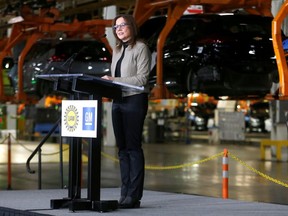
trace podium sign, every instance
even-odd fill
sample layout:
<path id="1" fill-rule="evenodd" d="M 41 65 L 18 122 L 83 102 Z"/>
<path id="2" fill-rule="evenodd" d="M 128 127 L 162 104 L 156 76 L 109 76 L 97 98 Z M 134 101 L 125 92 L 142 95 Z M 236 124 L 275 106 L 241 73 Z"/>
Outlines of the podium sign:
<path id="1" fill-rule="evenodd" d="M 66 137 L 78 137 L 93 138 L 97 138 L 97 112 L 98 100 L 62 100 L 61 126 L 62 124 L 61 131 L 61 136 Z"/>

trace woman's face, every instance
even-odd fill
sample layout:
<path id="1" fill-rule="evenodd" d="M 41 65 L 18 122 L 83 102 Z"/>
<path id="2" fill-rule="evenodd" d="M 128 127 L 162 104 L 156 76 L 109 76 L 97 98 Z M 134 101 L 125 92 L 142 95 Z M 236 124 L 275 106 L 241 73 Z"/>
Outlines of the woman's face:
<path id="1" fill-rule="evenodd" d="M 119 17 L 116 21 L 114 28 L 117 36 L 118 36 L 118 38 L 124 42 L 127 42 L 131 37 L 131 32 L 129 27 L 123 17 Z"/>

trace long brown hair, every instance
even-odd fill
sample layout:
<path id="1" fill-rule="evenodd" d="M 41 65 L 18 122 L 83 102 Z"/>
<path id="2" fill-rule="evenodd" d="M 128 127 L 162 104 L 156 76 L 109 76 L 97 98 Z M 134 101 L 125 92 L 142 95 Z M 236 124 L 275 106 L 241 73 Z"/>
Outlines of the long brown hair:
<path id="1" fill-rule="evenodd" d="M 138 28 L 135 20 L 133 16 L 131 15 L 125 14 L 121 14 L 117 16 L 113 19 L 113 25 L 112 27 L 116 25 L 116 22 L 118 18 L 122 17 L 128 25 L 128 26 L 130 29 L 131 33 L 131 37 L 129 41 L 127 42 L 133 47 L 136 43 L 136 42 L 138 39 Z M 119 50 L 120 50 L 122 46 L 122 42 L 118 37 L 115 29 L 113 29 L 113 33 L 116 39 L 116 49 Z"/>

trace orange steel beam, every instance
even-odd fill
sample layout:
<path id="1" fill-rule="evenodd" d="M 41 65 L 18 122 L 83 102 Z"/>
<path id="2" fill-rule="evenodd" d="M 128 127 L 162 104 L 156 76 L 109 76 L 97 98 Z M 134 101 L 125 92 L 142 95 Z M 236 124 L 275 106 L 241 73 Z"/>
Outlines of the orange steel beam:
<path id="1" fill-rule="evenodd" d="M 157 43 L 157 61 L 156 65 L 157 71 L 157 80 L 156 85 L 152 91 L 152 99 L 168 98 L 172 96 L 168 91 L 163 82 L 163 47 L 165 43 L 167 37 L 169 33 L 177 21 L 182 15 L 189 5 L 202 5 L 204 9 L 204 12 L 213 12 L 213 13 L 230 11 L 234 9 L 244 8 L 248 13 L 264 15 L 265 16 L 272 16 L 271 9 L 271 0 L 137 0 L 135 6 L 134 12 L 133 14 L 139 26 L 141 25 L 148 19 L 157 11 L 165 9 L 168 10 L 167 17 L 167 22 L 159 36 Z"/>
<path id="2" fill-rule="evenodd" d="M 288 81 L 287 64 L 286 60 L 282 43 L 281 31 L 281 27 L 284 20 L 288 13 L 288 0 L 285 1 L 285 2 L 280 9 L 275 17 L 272 22 L 272 35 L 274 51 L 276 56 L 277 63 L 279 76 L 279 98 L 282 99 L 287 99 L 288 97 Z"/>
<path id="3" fill-rule="evenodd" d="M 8 38 L 6 37 L 1 39 L 0 40 L 0 50 L 4 49 L 5 45 L 7 44 Z"/>
<path id="4" fill-rule="evenodd" d="M 156 85 L 153 90 L 152 88 L 151 97 L 152 99 L 167 98 L 175 97 L 168 91 L 163 82 L 163 50 L 164 44 L 169 33 L 178 19 L 182 16 L 184 12 L 190 4 L 188 1 L 177 1 L 169 0 L 167 5 L 168 13 L 166 25 L 164 27 L 159 36 L 157 44 L 157 62 L 156 66 L 157 72 L 157 78 Z M 147 14 L 144 15 L 146 20 L 146 17 L 151 16 L 154 11 L 161 7 L 165 6 L 164 1 L 159 1 L 157 2 L 151 2 L 150 7 L 151 5 L 151 10 L 147 10 Z M 140 21 L 141 22 L 145 21 L 143 17 Z M 137 15 L 137 10 L 135 14 L 135 18 Z M 136 8 L 140 6 L 136 4 Z"/>
<path id="5" fill-rule="evenodd" d="M 199 5 L 203 5 L 205 13 L 213 13 L 229 11 L 237 9 L 245 9 L 248 13 L 259 14 L 266 16 L 272 16 L 271 9 L 271 0 L 137 0 L 135 4 L 134 15 L 140 26 L 146 20 L 153 15 L 154 12 L 160 9 L 168 8 L 170 4 L 178 4 Z"/>
<path id="6" fill-rule="evenodd" d="M 2 69 L 2 65 L 1 65 L 3 60 L 7 55 L 11 54 L 11 51 L 12 47 L 16 45 L 19 41 L 23 40 L 24 33 L 19 29 L 18 28 L 14 28 L 11 32 L 11 37 L 9 37 L 5 47 L 3 49 L 0 53 L 0 59 L 1 71 Z M 14 99 L 5 95 L 3 82 L 3 78 L 2 75 L 4 74 L 1 74 L 0 77 L 0 101 L 5 101 L 9 100 L 13 101 Z"/>

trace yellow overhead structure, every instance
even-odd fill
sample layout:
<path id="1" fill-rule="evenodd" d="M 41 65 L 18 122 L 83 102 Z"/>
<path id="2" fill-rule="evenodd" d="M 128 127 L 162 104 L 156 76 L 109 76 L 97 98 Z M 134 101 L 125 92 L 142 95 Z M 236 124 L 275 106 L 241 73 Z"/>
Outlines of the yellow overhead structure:
<path id="1" fill-rule="evenodd" d="M 142 24 L 148 19 L 153 16 L 156 11 L 166 10 L 167 16 L 167 22 L 159 36 L 157 44 L 157 80 L 156 85 L 152 91 L 152 98 L 156 99 L 165 98 L 169 98 L 172 96 L 168 91 L 164 85 L 163 80 L 163 49 L 165 41 L 169 33 L 177 21 L 183 14 L 187 7 L 191 5 L 202 5 L 205 13 L 227 12 L 238 9 L 242 9 L 252 14 L 257 14 L 265 16 L 272 16 L 271 9 L 271 0 L 137 0 L 135 5 L 134 12 L 134 16 L 137 21 L 138 25 Z"/>

